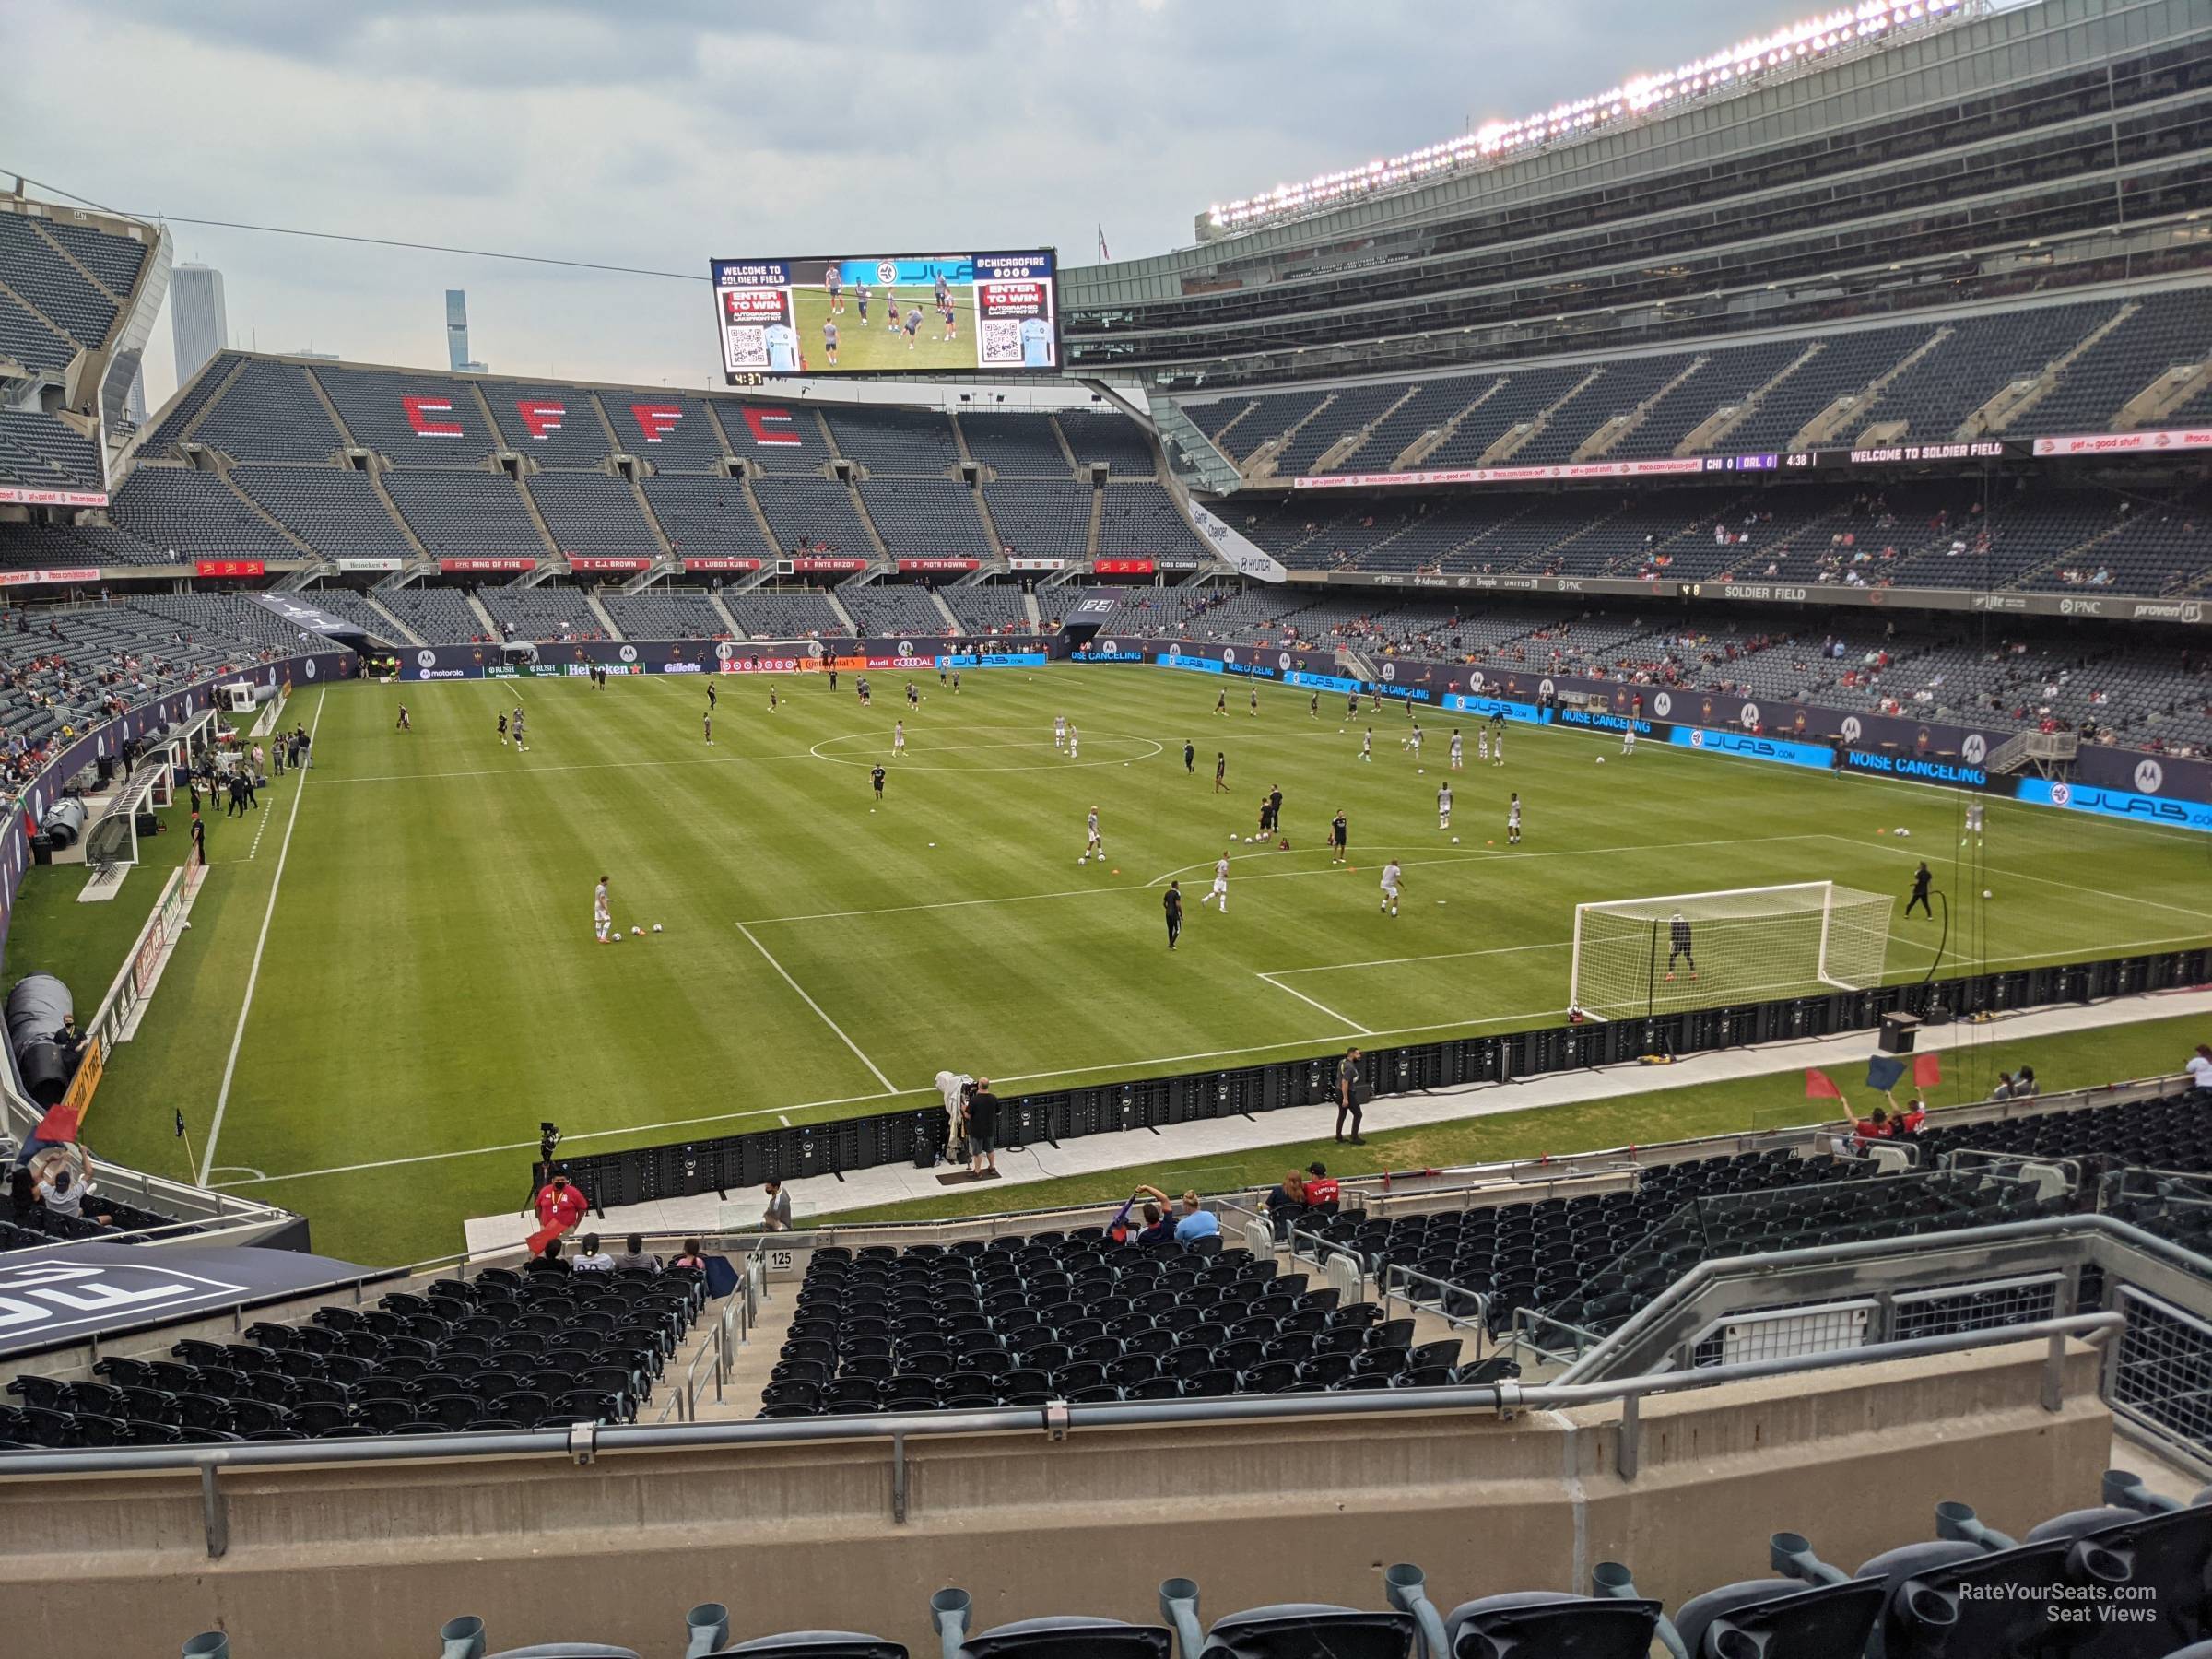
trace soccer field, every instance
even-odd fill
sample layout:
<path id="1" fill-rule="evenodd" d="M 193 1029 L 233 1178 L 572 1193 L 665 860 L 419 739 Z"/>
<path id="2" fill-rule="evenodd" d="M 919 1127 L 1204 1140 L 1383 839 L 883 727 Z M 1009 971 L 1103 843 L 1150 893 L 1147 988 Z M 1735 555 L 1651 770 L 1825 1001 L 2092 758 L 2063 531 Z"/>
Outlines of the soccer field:
<path id="1" fill-rule="evenodd" d="M 1352 1037 L 1430 1036 L 1539 1024 L 1561 1012 L 1576 901 L 1828 878 L 1899 897 L 1887 962 L 1891 978 L 1917 978 L 1934 959 L 1937 926 L 1901 913 L 1914 862 L 1927 856 L 1952 901 L 1950 969 L 2106 954 L 2212 937 L 2206 844 L 2186 834 L 1991 802 L 1986 905 L 1956 871 L 1958 795 L 1646 745 L 1622 758 L 1616 736 L 1512 727 L 1503 768 L 1469 764 L 1455 781 L 1457 845 L 1435 820 L 1451 720 L 1431 710 L 1424 774 L 1401 746 L 1406 712 L 1384 707 L 1369 764 L 1340 698 L 1262 685 L 1258 718 L 1221 679 L 1143 666 L 970 671 L 957 698 L 924 674 L 921 709 L 906 710 L 900 673 L 877 673 L 873 710 L 814 675 L 766 679 L 721 676 L 712 748 L 700 734 L 707 682 L 674 677 L 326 687 L 292 705 L 316 733 L 314 771 L 279 782 L 254 820 L 214 823 L 207 888 L 137 1040 L 116 1052 L 88 1122 L 95 1149 L 142 1168 L 183 1173 L 171 1108 L 182 1109 L 212 1180 L 308 1213 L 320 1248 L 380 1262 L 458 1247 L 461 1217 L 520 1206 L 540 1119 L 558 1121 L 577 1153 L 920 1103 L 942 1066 L 993 1077 L 1004 1092 L 1334 1051 Z M 130 934 L 73 902 L 79 872 L 36 871 L 11 942 L 11 967 L 64 966 L 85 1009 L 118 966 Z M 1267 787 L 1281 786 L 1288 851 L 1243 843 Z M 595 945 L 589 902 L 598 875 L 609 874 L 617 922 L 646 935 Z M 1179 876 L 1192 901 L 1181 949 L 1166 951 L 1159 890 Z M 1376 872 L 1394 852 L 1406 871 L 1403 914 L 1379 912 Z M 1196 903 L 1225 845 L 1234 854 L 1226 916 Z M 1350 864 L 1331 867 L 1323 831 L 1338 806 L 1350 817 Z M 112 906 L 135 925 L 157 888 L 149 869 Z M 530 752 L 497 741 L 497 712 L 526 708 Z M 1108 858 L 1078 865 L 1090 806 L 1100 809 Z M 1502 825 L 1509 790 L 1525 803 L 1524 843 L 1510 849 Z M 1055 753 L 1051 724 L 1064 712 L 1080 731 L 1079 759 Z M 1228 755 L 1230 792 L 1213 791 L 1215 753 Z M 889 770 L 880 807 L 867 783 L 877 760 Z M 904 716 L 908 755 L 888 752 Z"/>
<path id="2" fill-rule="evenodd" d="M 856 291 L 849 287 L 843 294 L 844 310 L 835 317 L 841 334 L 836 371 L 845 372 L 975 371 L 978 364 L 972 293 L 961 287 L 952 290 L 957 329 L 955 339 L 947 341 L 932 288 L 914 286 L 890 292 L 877 287 L 871 291 L 866 320 L 861 320 Z M 829 371 L 822 327 L 831 314 L 828 291 L 818 286 L 794 288 L 793 297 L 801 351 L 810 372 Z M 893 334 L 886 298 L 894 298 L 900 323 L 910 310 L 921 312 L 920 326 L 911 339 L 902 327 Z"/>

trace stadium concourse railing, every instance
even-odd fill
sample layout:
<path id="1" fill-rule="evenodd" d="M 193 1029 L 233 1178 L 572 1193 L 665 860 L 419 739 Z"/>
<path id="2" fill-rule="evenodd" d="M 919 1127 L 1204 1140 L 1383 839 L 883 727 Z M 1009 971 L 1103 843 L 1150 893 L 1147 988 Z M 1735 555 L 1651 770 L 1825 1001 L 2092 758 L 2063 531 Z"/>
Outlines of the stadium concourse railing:
<path id="1" fill-rule="evenodd" d="M 1740 1046 L 1874 1030 L 1892 1012 L 1965 1018 L 2203 984 L 2212 978 L 2212 946 L 2183 950 L 2030 968 L 1604 1022 L 1574 1023 L 1365 1051 L 1367 1074 L 1377 1096 L 1401 1095 Z M 872 1114 L 557 1159 L 552 1167 L 569 1174 L 604 1208 L 898 1164 L 931 1168 L 943 1157 L 947 1125 L 943 1108 L 935 1103 Z M 1002 1111 L 1002 1149 L 1321 1104 L 1333 1098 L 1336 1049 L 1324 1053 L 1249 1066 L 1145 1078 L 1012 1097 Z"/>
<path id="2" fill-rule="evenodd" d="M 0 1486 L 12 1477 L 194 1472 L 199 1477 L 206 1553 L 218 1560 L 229 1548 L 225 1473 L 273 1468 L 471 1459 L 557 1459 L 580 1465 L 627 1452 L 698 1451 L 858 1441 L 888 1442 L 890 1511 L 895 1524 L 909 1520 L 911 1438 L 1029 1434 L 1057 1441 L 1093 1430 L 1235 1423 L 1290 1423 L 1317 1418 L 1351 1421 L 1442 1411 L 1511 1419 L 1521 1413 L 1615 1404 L 1621 1407 L 1616 1472 L 1631 1482 L 1638 1469 L 1640 1404 L 1646 1397 L 1758 1381 L 1800 1377 L 1871 1363 L 1917 1360 L 2029 1343 L 2043 1344 L 2041 1406 L 2055 1415 L 2065 1410 L 2068 1342 L 2084 1342 L 2109 1349 L 2125 1332 L 2126 1319 L 2116 1312 L 2100 1312 L 1880 1344 L 1583 1383 L 1487 1383 L 1447 1387 L 1091 1404 L 1066 1402 L 985 1410 L 643 1425 L 572 1424 L 547 1429 L 284 1441 L 17 1452 L 0 1454 Z"/>

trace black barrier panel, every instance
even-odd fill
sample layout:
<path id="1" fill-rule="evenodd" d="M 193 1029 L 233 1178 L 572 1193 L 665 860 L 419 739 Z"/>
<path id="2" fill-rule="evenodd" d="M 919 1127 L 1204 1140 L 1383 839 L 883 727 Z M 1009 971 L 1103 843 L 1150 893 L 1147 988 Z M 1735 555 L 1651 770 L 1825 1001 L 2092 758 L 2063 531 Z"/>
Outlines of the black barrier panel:
<path id="1" fill-rule="evenodd" d="M 1877 1029 L 1884 1013 L 1900 1009 L 1924 1018 L 1938 1006 L 1952 1018 L 1990 1010 L 2128 994 L 2206 982 L 2212 975 L 2212 947 L 2170 952 L 1677 1013 L 1637 1020 L 1563 1026 L 1370 1051 L 1366 1072 L 1374 1094 L 1388 1095 L 1631 1061 L 1646 1053 L 1688 1054 L 1739 1045 Z M 868 1116 L 556 1160 L 600 1208 L 899 1163 L 935 1164 L 943 1155 L 947 1123 L 941 1110 L 906 1108 Z M 1253 1066 L 1023 1096 L 1007 1112 L 1008 1147 L 1265 1112 L 1333 1100 L 1337 1053 Z"/>

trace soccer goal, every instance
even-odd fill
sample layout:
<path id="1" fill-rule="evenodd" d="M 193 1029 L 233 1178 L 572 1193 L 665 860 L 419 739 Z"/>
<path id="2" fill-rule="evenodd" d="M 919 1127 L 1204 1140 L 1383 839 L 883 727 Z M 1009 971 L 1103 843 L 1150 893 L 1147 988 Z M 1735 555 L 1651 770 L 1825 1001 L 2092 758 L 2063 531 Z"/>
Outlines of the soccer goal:
<path id="1" fill-rule="evenodd" d="M 1759 1000 L 1877 985 L 1882 977 L 1894 899 L 1823 881 L 1579 904 L 1576 908 L 1568 1006 L 1589 1018 L 1614 1019 L 1753 999 Z"/>

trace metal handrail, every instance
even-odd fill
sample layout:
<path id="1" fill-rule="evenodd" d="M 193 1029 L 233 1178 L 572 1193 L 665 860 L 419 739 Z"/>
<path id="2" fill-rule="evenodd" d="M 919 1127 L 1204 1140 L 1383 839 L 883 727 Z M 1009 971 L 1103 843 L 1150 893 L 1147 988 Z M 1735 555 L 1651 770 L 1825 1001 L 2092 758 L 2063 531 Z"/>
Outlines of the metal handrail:
<path id="1" fill-rule="evenodd" d="M 1300 1241 L 1304 1240 L 1314 1247 L 1307 1258 L 1324 1270 L 1331 1255 L 1342 1255 L 1351 1260 L 1354 1265 L 1355 1282 L 1359 1294 L 1355 1300 L 1363 1299 L 1370 1276 L 1364 1257 L 1359 1251 L 1325 1238 L 1319 1234 L 1292 1225 L 1288 1230 L 1286 1240 L 1293 1259 L 1300 1258 Z"/>
<path id="2" fill-rule="evenodd" d="M 1906 1235 L 1743 1256 L 1713 1257 L 1701 1260 L 1583 1354 L 1561 1376 L 1569 1382 L 1604 1369 L 1618 1354 L 1718 1280 L 1754 1275 L 1770 1281 L 1794 1268 L 1841 1265 L 1891 1256 L 1937 1242 L 1950 1250 L 2080 1233 L 2101 1233 L 2201 1277 L 2212 1265 L 2182 1246 L 2103 1213 L 2044 1218 L 1949 1231 L 1939 1235 Z"/>
<path id="3" fill-rule="evenodd" d="M 1534 1308 L 1524 1307 L 1514 1310 L 1512 1344 L 1537 1357 L 1549 1359 L 1574 1359 L 1585 1353 L 1600 1339 L 1597 1333 Z M 1569 1339 L 1563 1347 L 1546 1335 L 1547 1331 L 1567 1333 Z"/>
<path id="4" fill-rule="evenodd" d="M 698 1375 L 701 1362 L 712 1360 L 711 1379 L 718 1406 L 724 1402 L 724 1387 L 727 1373 L 723 1325 L 719 1318 L 709 1329 L 708 1339 L 702 1342 L 687 1367 L 677 1400 L 679 1421 L 697 1421 L 697 1406 L 701 1388 Z"/>
<path id="5" fill-rule="evenodd" d="M 1479 1361 L 1488 1332 L 1488 1323 L 1491 1306 L 1490 1294 L 1458 1286 L 1401 1264 L 1384 1263 L 1377 1279 L 1385 1318 L 1393 1300 L 1403 1300 L 1412 1312 L 1431 1312 L 1453 1329 L 1472 1329 L 1476 1334 L 1475 1358 Z M 1394 1288 L 1396 1280 L 1413 1281 L 1436 1288 L 1438 1295 L 1434 1305 L 1424 1303 L 1408 1292 Z M 1474 1318 L 1449 1312 L 1445 1305 L 1450 1295 L 1472 1297 L 1477 1306 Z"/>
<path id="6" fill-rule="evenodd" d="M 909 1437 L 1038 1432 L 1057 1440 L 1083 1429 L 1182 1426 L 1325 1417 L 1364 1418 L 1426 1411 L 1519 1411 L 1563 1408 L 1885 1361 L 1923 1359 L 2034 1341 L 2049 1343 L 2048 1365 L 2063 1363 L 2066 1338 L 2112 1337 L 2125 1327 L 2123 1314 L 2103 1312 L 1850 1348 L 1583 1384 L 1497 1384 L 1088 1405 L 1057 1402 L 1037 1406 L 839 1418 L 728 1420 L 672 1426 L 620 1425 L 324 1441 L 138 1447 L 0 1454 L 0 1479 L 86 1474 L 238 1469 L 484 1457 L 577 1456 L 628 1451 L 717 1450 L 831 1441 L 877 1441 Z"/>

